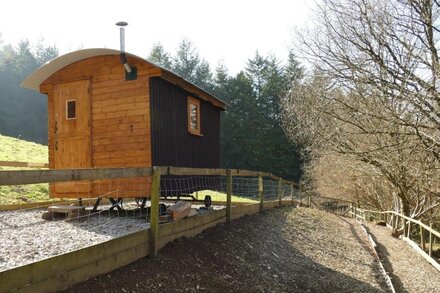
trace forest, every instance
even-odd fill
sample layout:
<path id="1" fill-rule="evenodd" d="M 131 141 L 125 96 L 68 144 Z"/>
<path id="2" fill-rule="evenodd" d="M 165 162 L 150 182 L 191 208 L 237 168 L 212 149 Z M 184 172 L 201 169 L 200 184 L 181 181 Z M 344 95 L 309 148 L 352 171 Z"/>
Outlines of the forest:
<path id="1" fill-rule="evenodd" d="M 262 56 L 256 51 L 255 56 L 249 59 L 245 68 L 234 76 L 229 75 L 227 67 L 221 64 L 213 71 L 205 59 L 200 56 L 194 44 L 186 39 L 182 39 L 174 55 L 167 52 L 161 44 L 154 45 L 151 51 L 142 56 L 155 63 L 174 72 L 220 98 L 230 105 L 222 117 L 221 134 L 221 160 L 223 168 L 236 168 L 267 171 L 289 179 L 299 180 L 301 172 L 301 159 L 296 145 L 288 139 L 282 127 L 281 118 L 280 100 L 288 89 L 287 85 L 291 79 L 300 79 L 303 74 L 303 69 L 291 53 L 288 64 L 284 66 L 274 55 Z M 0 134 L 19 138 L 40 143 L 47 144 L 47 100 L 45 96 L 19 87 L 22 80 L 40 66 L 60 54 L 55 46 L 44 46 L 44 40 L 32 45 L 27 41 L 22 41 L 16 46 L 0 43 L 0 115 Z"/>

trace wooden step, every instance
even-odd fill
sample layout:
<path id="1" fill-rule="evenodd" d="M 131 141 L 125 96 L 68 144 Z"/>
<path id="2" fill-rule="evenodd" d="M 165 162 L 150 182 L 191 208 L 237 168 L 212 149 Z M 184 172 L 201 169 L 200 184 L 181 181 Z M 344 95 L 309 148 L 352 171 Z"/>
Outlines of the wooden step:
<path id="1" fill-rule="evenodd" d="M 79 206 L 61 205 L 52 205 L 54 206 L 49 206 L 47 209 L 48 211 L 56 213 L 64 213 L 66 214 L 75 213 L 79 214 L 85 211 L 85 207 L 83 206 Z"/>
<path id="2" fill-rule="evenodd" d="M 67 213 L 67 219 L 73 219 L 85 214 L 86 214 L 86 211 L 84 206 L 62 205 L 54 205 L 48 207 L 46 212 L 42 213 L 42 218 L 46 220 L 51 220 L 56 218 L 65 217 Z"/>

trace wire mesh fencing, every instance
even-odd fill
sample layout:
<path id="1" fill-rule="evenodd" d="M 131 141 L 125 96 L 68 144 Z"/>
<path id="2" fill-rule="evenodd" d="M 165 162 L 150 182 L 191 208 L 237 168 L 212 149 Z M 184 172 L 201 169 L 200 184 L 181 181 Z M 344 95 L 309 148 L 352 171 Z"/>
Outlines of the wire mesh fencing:
<path id="1" fill-rule="evenodd" d="M 37 183 L 47 198 L 41 202 L 26 202 L 19 198 L 19 204 L 10 208 L 16 210 L 6 211 L 4 203 L 0 197 L 0 239 L 9 239 L 5 242 L 0 242 L 0 258 L 9 260 L 0 270 L 28 263 L 43 258 L 66 252 L 133 232 L 149 228 L 152 236 L 158 229 L 158 223 L 171 222 L 184 218 L 226 209 L 225 215 L 215 214 L 227 219 L 231 219 L 231 207 L 237 208 L 233 213 L 240 210 L 242 214 L 250 211 L 257 212 L 262 207 L 261 202 L 272 202 L 269 207 L 278 206 L 278 201 L 289 198 L 292 194 L 292 183 L 273 176 L 252 171 L 211 169 L 194 169 L 167 167 L 158 167 L 161 173 L 157 177 L 154 168 L 133 168 L 86 170 L 46 170 L 42 174 L 28 173 L 20 173 L 21 178 L 0 174 L 0 184 L 9 188 L 14 187 L 25 196 L 29 189 L 22 189 L 20 184 L 30 184 Z M 183 202 L 188 208 L 176 218 L 169 216 L 174 211 L 178 215 L 177 202 Z M 71 182 L 63 182 L 59 176 L 75 180 Z M 136 177 L 131 177 L 126 174 L 142 174 Z M 22 248 L 23 239 L 26 239 L 26 248 Z M 13 257 L 14 251 L 24 251 Z M 125 174 L 121 179 L 114 174 Z"/>
<path id="2" fill-rule="evenodd" d="M 101 233 L 114 226 L 114 230 L 118 230 L 116 226 L 120 225 L 120 231 L 125 233 L 148 228 L 150 212 L 150 202 L 146 200 L 145 191 L 141 188 L 137 179 L 117 178 L 112 180 L 114 184 L 109 184 L 108 180 L 77 181 L 74 185 L 70 182 L 58 182 L 54 184 L 47 184 L 46 195 L 47 199 L 43 201 L 29 201 L 11 205 L 9 199 L 6 203 L 0 202 L 0 225 L 2 232 L 12 229 L 25 228 L 29 222 L 33 225 L 43 225 L 49 221 L 58 223 L 57 232 L 61 233 L 64 226 L 68 228 L 75 225 L 96 233 Z M 49 198 L 50 189 L 66 190 L 65 199 L 56 194 L 57 198 Z M 25 224 L 21 224 L 23 217 L 27 220 Z M 68 223 L 67 226 L 61 223 Z"/>

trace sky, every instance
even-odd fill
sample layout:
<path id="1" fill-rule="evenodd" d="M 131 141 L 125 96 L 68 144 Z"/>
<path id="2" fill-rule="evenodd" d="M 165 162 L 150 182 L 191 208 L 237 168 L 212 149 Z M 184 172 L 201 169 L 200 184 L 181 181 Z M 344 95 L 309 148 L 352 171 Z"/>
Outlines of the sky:
<path id="1" fill-rule="evenodd" d="M 293 31 L 294 27 L 303 27 L 308 22 L 313 5 L 311 0 L 234 0 L 175 0 L 171 1 L 163 0 L 118 0 L 77 0 L 73 1 L 51 0 L 13 0 L 3 3 L 0 13 L 0 40 L 4 43 L 16 45 L 20 40 L 28 40 L 33 43 L 43 38 L 45 45 L 56 45 L 63 54 L 83 48 L 106 48 L 119 49 L 119 30 L 114 24 L 119 21 L 125 21 L 129 24 L 126 28 L 126 51 L 142 57 L 147 57 L 153 45 L 160 42 L 168 52 L 174 54 L 180 41 L 184 38 L 191 40 L 197 49 L 199 54 L 208 61 L 213 69 L 221 62 L 227 66 L 231 75 L 243 69 L 248 59 L 254 56 L 257 49 L 262 55 L 273 54 L 282 60 L 286 59 L 294 37 Z"/>

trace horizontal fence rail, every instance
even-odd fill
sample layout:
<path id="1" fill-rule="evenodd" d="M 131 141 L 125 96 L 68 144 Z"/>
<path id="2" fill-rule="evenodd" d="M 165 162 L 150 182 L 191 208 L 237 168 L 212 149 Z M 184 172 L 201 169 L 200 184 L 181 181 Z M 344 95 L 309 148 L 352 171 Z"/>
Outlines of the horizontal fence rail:
<path id="1" fill-rule="evenodd" d="M 143 168 L 95 168 L 73 169 L 30 170 L 6 171 L 0 171 L 0 186 L 5 185 L 14 185 L 29 184 L 62 182 L 90 180 L 137 177 L 151 176 L 153 168 L 149 167 Z M 231 175 L 235 177 L 256 177 L 260 176 L 265 177 L 298 187 L 298 184 L 292 181 L 285 180 L 270 173 L 236 169 L 210 169 L 196 168 L 174 167 L 154 167 L 161 175 L 196 176 L 227 176 L 227 170 L 231 170 Z"/>
<path id="2" fill-rule="evenodd" d="M 257 176 L 267 177 L 277 181 L 280 180 L 284 182 L 294 184 L 292 185 L 298 186 L 298 184 L 292 181 L 285 180 L 281 178 L 270 173 L 247 170 L 241 169 L 214 169 L 196 168 L 174 167 L 156 167 L 161 174 L 162 175 L 173 175 L 180 176 L 184 175 L 193 176 L 226 176 L 228 171 L 231 170 L 231 175 L 235 177 L 259 177 Z"/>
<path id="3" fill-rule="evenodd" d="M 28 162 L 10 161 L 0 161 L 0 167 L 18 167 L 37 168 L 49 168 L 49 164 L 47 163 L 40 163 Z"/>
<path id="4" fill-rule="evenodd" d="M 363 218 L 365 218 L 370 214 L 391 215 L 393 215 L 398 218 L 404 219 L 406 220 L 406 224 L 407 226 L 409 221 L 410 222 L 420 226 L 434 235 L 440 238 L 440 232 L 439 232 L 435 230 L 431 227 L 420 221 L 406 216 L 402 214 L 398 213 L 394 211 L 377 211 L 360 209 L 358 208 L 357 210 L 358 214 L 362 214 Z"/>
<path id="5" fill-rule="evenodd" d="M 15 185 L 30 184 L 45 183 L 68 182 L 72 181 L 95 180 L 102 179 L 123 178 L 152 176 L 152 168 L 110 168 L 96 169 L 90 168 L 92 169 L 64 169 L 42 170 L 29 170 L 7 171 L 0 171 L 0 186 L 5 185 Z"/>

